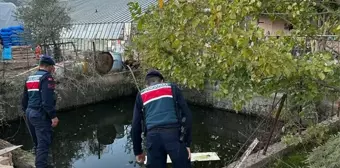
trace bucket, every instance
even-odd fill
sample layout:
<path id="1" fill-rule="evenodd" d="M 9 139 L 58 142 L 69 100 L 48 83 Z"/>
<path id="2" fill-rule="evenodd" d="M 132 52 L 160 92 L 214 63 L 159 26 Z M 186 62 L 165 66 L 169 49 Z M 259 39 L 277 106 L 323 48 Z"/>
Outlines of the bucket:
<path id="1" fill-rule="evenodd" d="M 122 58 L 121 54 L 116 52 L 103 52 L 99 54 L 98 53 L 96 64 L 96 69 L 98 73 L 102 74 L 106 74 L 110 72 L 117 72 L 122 71 L 123 67 Z"/>
<path id="2" fill-rule="evenodd" d="M 12 51 L 11 47 L 5 47 L 4 49 L 3 47 L 2 55 L 2 59 L 5 60 L 11 60 L 12 58 Z"/>
<path id="3" fill-rule="evenodd" d="M 121 71 L 123 68 L 122 57 L 120 53 L 114 52 L 115 53 L 111 53 L 111 57 L 112 56 L 114 61 L 113 62 L 112 68 L 111 71 Z"/>

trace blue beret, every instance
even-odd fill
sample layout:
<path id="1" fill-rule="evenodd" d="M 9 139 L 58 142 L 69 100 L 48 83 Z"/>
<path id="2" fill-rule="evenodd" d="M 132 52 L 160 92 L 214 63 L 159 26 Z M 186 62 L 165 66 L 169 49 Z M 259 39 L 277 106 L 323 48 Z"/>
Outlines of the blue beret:
<path id="1" fill-rule="evenodd" d="M 147 74 L 145 78 L 145 80 L 151 77 L 158 77 L 162 79 L 163 81 L 164 79 L 163 75 L 158 71 L 156 70 L 150 70 Z"/>
<path id="2" fill-rule="evenodd" d="M 43 55 L 40 59 L 40 63 L 44 63 L 50 65 L 55 65 L 55 63 L 53 59 L 49 56 Z"/>

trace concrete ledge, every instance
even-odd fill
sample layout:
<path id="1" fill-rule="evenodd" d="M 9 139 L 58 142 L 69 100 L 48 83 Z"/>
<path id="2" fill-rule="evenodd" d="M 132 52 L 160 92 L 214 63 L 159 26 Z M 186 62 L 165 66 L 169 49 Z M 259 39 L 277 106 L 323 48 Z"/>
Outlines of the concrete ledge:
<path id="1" fill-rule="evenodd" d="M 94 103 L 123 96 L 127 96 L 136 93 L 136 89 L 135 85 L 132 81 L 130 72 L 123 72 L 119 73 L 114 73 L 99 77 L 91 77 L 73 82 L 71 81 L 60 81 L 61 83 L 57 85 L 56 92 L 58 97 L 57 104 L 57 110 L 63 110 Z M 21 101 L 23 89 L 24 79 L 26 78 L 22 77 L 19 79 L 13 80 L 10 84 L 6 89 L 5 95 L 0 95 L 0 99 L 4 100 L 5 104 L 1 105 L 1 100 L 0 103 L 0 120 L 7 121 L 14 120 L 23 114 L 21 107 Z"/>
<path id="2" fill-rule="evenodd" d="M 215 92 L 217 92 L 217 88 L 208 85 L 203 91 L 199 91 L 194 89 L 183 88 L 183 94 L 189 103 L 205 106 L 209 106 L 214 108 L 232 111 L 234 111 L 233 105 L 231 100 L 226 98 L 220 99 L 216 98 L 214 95 Z M 255 97 L 245 105 L 241 111 L 239 111 L 240 113 L 250 115 L 254 115 L 258 116 L 267 117 L 271 115 L 270 113 L 272 106 L 274 98 L 274 94 L 273 96 L 267 98 L 265 97 L 261 97 L 259 96 Z M 279 101 L 279 100 L 282 95 L 278 94 L 275 102 Z"/>
<path id="3" fill-rule="evenodd" d="M 241 168 L 260 168 L 266 165 L 278 157 L 280 157 L 292 151 L 296 146 L 292 145 L 288 146 L 282 142 L 279 142 L 269 146 L 266 155 L 262 155 L 263 150 L 257 152 L 250 155 L 240 167 Z M 340 125 L 340 119 L 336 116 L 335 116 L 330 119 L 322 122 L 317 125 L 323 125 L 329 127 L 330 130 L 338 129 Z M 236 161 L 224 168 L 234 168 L 238 161 Z M 304 131 L 305 132 L 301 132 L 303 137 L 306 133 L 306 131 Z M 303 143 L 304 142 L 308 139 L 303 139 Z"/>

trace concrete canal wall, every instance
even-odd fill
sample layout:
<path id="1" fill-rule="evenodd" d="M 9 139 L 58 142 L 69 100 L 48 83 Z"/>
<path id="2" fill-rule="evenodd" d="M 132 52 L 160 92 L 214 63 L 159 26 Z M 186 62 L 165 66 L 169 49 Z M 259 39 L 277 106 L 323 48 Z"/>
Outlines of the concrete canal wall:
<path id="1" fill-rule="evenodd" d="M 228 110 L 234 112 L 233 104 L 231 100 L 227 98 L 218 99 L 214 94 L 218 91 L 218 86 L 213 86 L 207 84 L 202 92 L 194 89 L 190 89 L 182 87 L 183 93 L 188 102 L 197 105 L 201 105 L 224 110 Z M 243 106 L 242 110 L 237 112 L 242 114 L 258 116 L 265 117 L 270 117 L 272 116 L 271 112 L 273 103 L 276 105 L 282 96 L 282 94 L 278 93 L 275 98 L 275 94 L 269 97 L 265 97 L 257 96 L 252 99 Z M 332 101 L 327 98 L 323 98 L 325 99 L 315 104 L 317 113 L 318 113 L 319 121 L 325 120 L 333 116 L 336 112 L 337 107 L 337 103 Z M 274 98 L 276 99 L 274 103 Z M 288 100 L 289 102 L 289 97 Z"/>
<path id="2" fill-rule="evenodd" d="M 219 99 L 213 94 L 218 91 L 218 86 L 216 86 L 206 85 L 204 90 L 203 91 L 199 91 L 194 89 L 182 88 L 183 92 L 184 95 L 188 102 L 193 104 L 212 107 L 214 108 L 233 111 L 233 107 L 232 102 L 231 100 L 226 98 Z M 268 117 L 270 114 L 274 98 L 274 96 L 267 98 L 262 97 L 258 96 L 259 97 L 255 97 L 245 105 L 241 111 L 238 111 L 241 113 L 251 115 Z M 279 100 L 282 95 L 278 94 L 276 99 L 276 103 Z"/>
<path id="3" fill-rule="evenodd" d="M 57 86 L 56 90 L 58 97 L 57 110 L 64 110 L 79 106 L 95 103 L 101 101 L 125 96 L 134 95 L 137 91 L 130 72 L 121 72 L 119 73 L 113 73 L 98 77 L 87 78 L 76 82 L 68 81 L 61 81 Z M 5 94 L 0 97 L 6 104 L 0 105 L 0 121 L 16 120 L 22 113 L 20 104 L 23 88 L 23 81 L 24 77 L 23 77 L 10 81 L 8 87 L 7 85 Z M 205 91 L 199 91 L 192 89 L 183 88 L 183 93 L 188 102 L 194 104 L 227 110 L 231 110 L 233 109 L 231 100 L 225 99 L 218 100 L 214 95 L 217 89 L 214 87 L 207 85 Z M 241 113 L 264 116 L 268 116 L 268 112 L 271 106 L 273 99 L 268 99 L 257 97 L 245 106 Z"/>
<path id="4" fill-rule="evenodd" d="M 57 86 L 56 90 L 58 97 L 57 110 L 65 110 L 74 107 L 95 103 L 101 101 L 125 96 L 134 95 L 137 91 L 130 72 L 120 72 L 118 73 L 111 73 L 103 76 L 97 77 L 86 78 L 79 81 L 62 81 Z M 0 95 L 0 121 L 14 120 L 20 115 L 22 114 L 20 102 L 23 89 L 23 81 L 24 77 L 11 81 L 9 86 L 6 86 L 6 90 L 4 95 Z M 199 91 L 194 89 L 182 88 L 183 94 L 189 103 L 204 106 L 226 110 L 233 110 L 232 101 L 229 99 L 219 99 L 214 96 L 214 93 L 218 91 L 218 86 L 206 85 L 204 91 Z M 269 117 L 274 97 L 274 96 L 268 98 L 260 97 L 255 97 L 244 106 L 240 113 L 265 117 Z M 324 102 L 322 109 L 328 109 L 324 111 L 330 111 L 331 106 L 329 102 Z M 279 93 L 275 101 L 279 101 L 281 96 Z M 5 102 L 1 106 L 1 99 Z M 136 75 L 138 78 L 138 72 Z"/>
<path id="5" fill-rule="evenodd" d="M 87 78 L 80 80 L 76 82 L 68 81 L 62 81 L 57 85 L 56 92 L 58 96 L 57 105 L 57 110 L 64 110 L 75 107 L 95 103 L 101 101 L 130 95 L 136 93 L 136 89 L 131 76 L 130 72 L 122 72 L 116 73 L 108 74 L 104 76 Z M 2 95 L 3 104 L 0 108 L 0 121 L 7 121 L 16 119 L 23 114 L 21 108 L 21 98 L 23 90 L 23 79 L 25 78 L 21 78 L 21 81 L 11 81 L 10 85 L 7 85 L 6 91 L 4 95 Z M 22 84 L 18 84 L 18 82 Z"/>

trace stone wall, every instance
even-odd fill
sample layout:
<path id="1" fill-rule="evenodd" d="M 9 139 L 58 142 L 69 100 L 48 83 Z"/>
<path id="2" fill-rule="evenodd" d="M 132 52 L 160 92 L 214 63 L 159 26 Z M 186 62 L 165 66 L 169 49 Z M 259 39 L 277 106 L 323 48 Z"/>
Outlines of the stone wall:
<path id="1" fill-rule="evenodd" d="M 114 73 L 99 77 L 88 78 L 81 80 L 76 84 L 71 82 L 61 81 L 57 86 L 56 90 L 58 97 L 57 106 L 57 110 L 64 110 L 78 106 L 81 106 L 94 103 L 105 100 L 116 98 L 123 96 L 127 96 L 135 93 L 136 89 L 134 84 L 132 81 L 130 72 L 123 72 L 119 73 Z M 14 86 L 6 88 L 6 93 L 2 99 L 7 103 L 2 107 L 4 114 L 0 114 L 1 115 L 0 119 L 4 121 L 14 120 L 23 114 L 21 108 L 21 98 L 23 90 L 23 85 L 18 86 Z M 23 80 L 19 82 L 23 84 Z"/>

